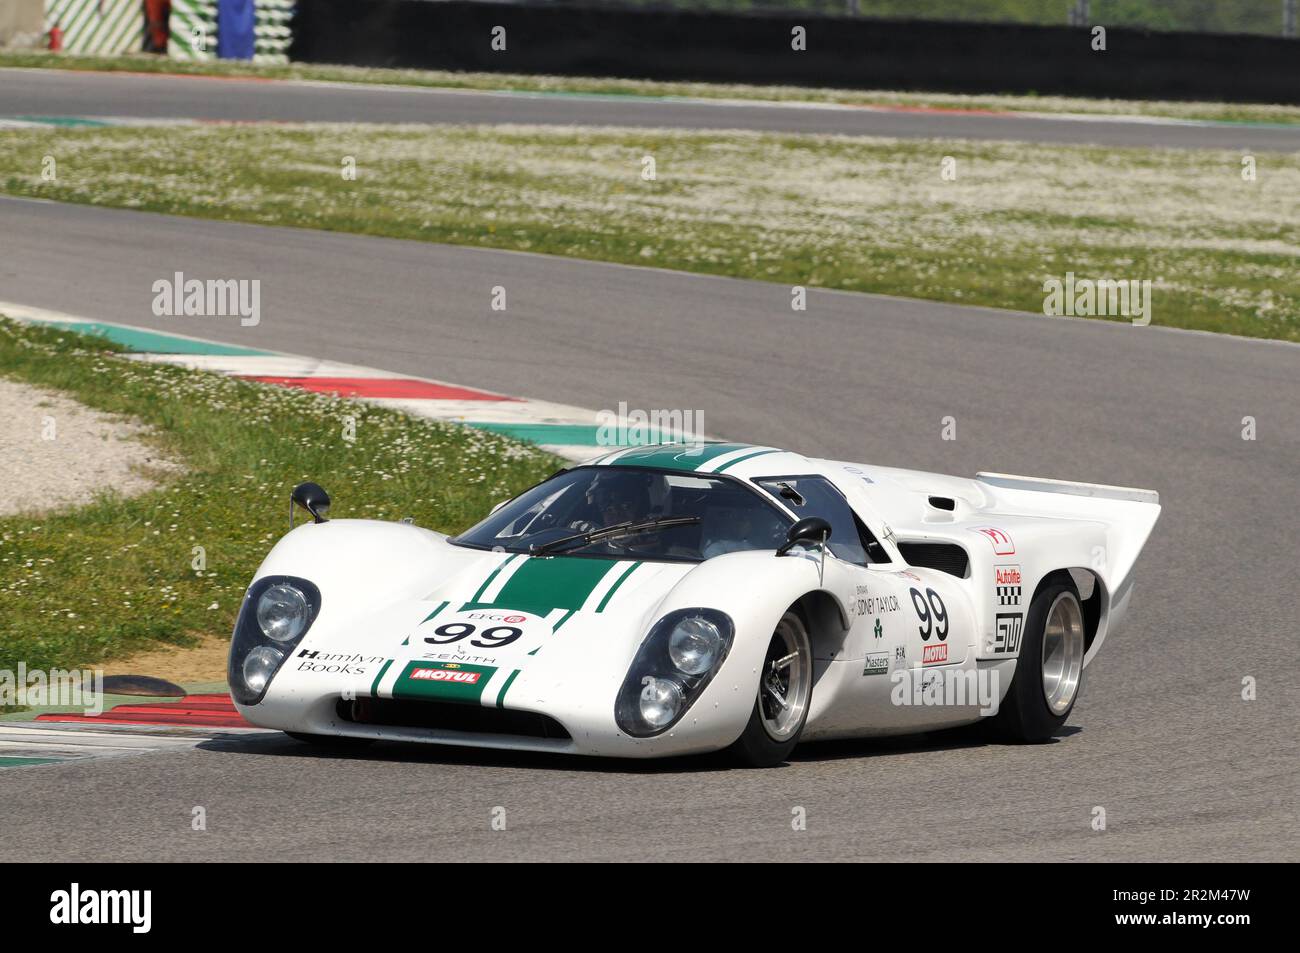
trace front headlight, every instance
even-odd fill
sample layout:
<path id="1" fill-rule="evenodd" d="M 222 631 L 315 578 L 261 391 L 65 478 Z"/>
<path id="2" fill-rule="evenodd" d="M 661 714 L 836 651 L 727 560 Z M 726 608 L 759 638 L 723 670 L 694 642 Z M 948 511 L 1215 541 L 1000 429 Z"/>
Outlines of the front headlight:
<path id="1" fill-rule="evenodd" d="M 264 692 L 271 679 L 284 659 L 283 654 L 276 649 L 269 646 L 258 646 L 248 653 L 243 662 L 242 671 L 244 683 L 250 691 L 260 694 Z"/>
<path id="2" fill-rule="evenodd" d="M 639 712 L 644 722 L 651 728 L 658 729 L 671 724 L 680 712 L 683 698 L 680 686 L 670 679 L 647 676 L 642 680 L 643 686 L 639 696 Z"/>
<path id="3" fill-rule="evenodd" d="M 301 590 L 287 583 L 281 583 L 268 587 L 258 600 L 256 613 L 259 626 L 267 637 L 279 643 L 294 641 L 305 631 L 311 620 L 311 610 L 306 597 Z"/>
<path id="4" fill-rule="evenodd" d="M 723 644 L 721 633 L 717 625 L 701 615 L 692 615 L 684 618 L 673 627 L 669 637 L 669 655 L 673 663 L 683 674 L 695 676 L 702 675 L 713 668 Z"/>
<path id="5" fill-rule="evenodd" d="M 634 737 L 650 737 L 666 731 L 675 724 L 704 689 L 726 658 L 734 633 L 733 621 L 722 611 L 704 608 L 692 608 L 669 612 L 654 625 L 638 650 L 616 700 L 615 717 L 619 729 Z"/>
<path id="6" fill-rule="evenodd" d="M 261 701 L 271 682 L 294 648 L 303 638 L 320 611 L 321 599 L 319 588 L 307 580 L 288 576 L 268 576 L 254 582 L 248 589 L 236 623 L 228 666 L 228 678 L 233 698 L 242 705 L 254 705 Z"/>

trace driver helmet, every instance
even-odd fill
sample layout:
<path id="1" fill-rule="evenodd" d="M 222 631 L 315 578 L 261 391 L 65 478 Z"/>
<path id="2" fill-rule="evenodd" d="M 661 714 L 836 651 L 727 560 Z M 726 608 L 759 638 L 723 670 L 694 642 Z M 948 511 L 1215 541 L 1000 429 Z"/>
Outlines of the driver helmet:
<path id="1" fill-rule="evenodd" d="M 648 518 L 651 512 L 650 489 L 651 476 L 647 474 L 637 474 L 622 472 L 596 474 L 586 492 L 586 502 L 599 515 L 603 526 Z"/>

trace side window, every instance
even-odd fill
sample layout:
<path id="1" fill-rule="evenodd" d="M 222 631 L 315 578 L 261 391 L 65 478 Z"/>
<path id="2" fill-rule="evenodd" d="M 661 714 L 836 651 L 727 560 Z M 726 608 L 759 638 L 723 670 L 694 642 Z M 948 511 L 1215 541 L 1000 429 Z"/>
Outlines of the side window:
<path id="1" fill-rule="evenodd" d="M 854 519 L 858 528 L 859 534 L 871 563 L 875 564 L 891 562 L 890 557 L 871 531 L 858 517 L 855 512 Z"/>
<path id="2" fill-rule="evenodd" d="M 837 557 L 854 564 L 865 565 L 871 562 L 885 561 L 885 554 L 868 530 L 857 517 L 840 491 L 826 477 L 811 475 L 807 476 L 773 477 L 757 479 L 758 485 L 790 509 L 797 517 L 820 516 L 831 524 L 832 530 L 828 548 Z M 874 543 L 875 553 L 869 556 L 868 547 Z"/>

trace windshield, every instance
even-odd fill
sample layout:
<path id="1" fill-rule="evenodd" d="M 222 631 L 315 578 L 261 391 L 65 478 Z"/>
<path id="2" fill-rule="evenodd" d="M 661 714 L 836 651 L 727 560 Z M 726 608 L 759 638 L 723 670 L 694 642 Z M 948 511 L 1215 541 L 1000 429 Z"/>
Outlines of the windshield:
<path id="1" fill-rule="evenodd" d="M 622 524 L 632 524 L 634 532 L 587 541 L 576 540 L 563 546 L 564 555 L 619 557 L 652 560 L 698 561 L 734 551 L 777 548 L 784 540 L 790 520 L 755 491 L 727 478 L 641 468 L 585 467 L 562 472 L 507 503 L 489 517 L 451 541 L 459 545 L 516 552 L 530 552 L 565 538 Z"/>

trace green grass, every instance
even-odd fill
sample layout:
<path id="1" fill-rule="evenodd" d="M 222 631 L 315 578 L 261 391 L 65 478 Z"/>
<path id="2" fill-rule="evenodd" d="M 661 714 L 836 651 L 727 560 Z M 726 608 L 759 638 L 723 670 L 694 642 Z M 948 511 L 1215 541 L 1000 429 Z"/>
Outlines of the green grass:
<path id="1" fill-rule="evenodd" d="M 279 65 L 223 61 L 189 62 L 148 55 L 84 56 L 38 51 L 0 51 L 0 67 L 26 67 L 97 71 L 119 71 L 418 86 L 451 89 L 615 96 L 716 98 L 782 102 L 814 102 L 850 105 L 888 106 L 1115 115 L 1139 115 L 1209 121 L 1300 124 L 1300 106 L 1227 103 L 1096 99 L 1076 97 L 1002 94 L 979 95 L 691 82 L 668 82 L 611 78 L 373 68 L 295 63 Z M 40 114 L 39 104 L 34 102 L 30 112 Z"/>
<path id="2" fill-rule="evenodd" d="M 506 438 L 342 399 L 127 359 L 105 341 L 0 319 L 0 375 L 61 391 L 99 410 L 130 415 L 151 426 L 158 449 L 186 463 L 187 471 L 154 490 L 128 500 L 105 493 L 86 506 L 43 514 L 0 517 L 0 616 L 4 621 L 0 669 L 86 666 L 160 644 L 192 645 L 196 634 L 229 633 L 245 587 L 265 553 L 286 530 L 290 487 L 308 477 L 322 483 L 333 494 L 332 516 L 393 519 L 411 516 L 419 525 L 451 533 L 480 519 L 491 505 L 544 477 L 559 465 L 555 458 Z M 355 417 L 355 442 L 344 441 L 344 415 Z M 196 545 L 206 550 L 206 568 L 194 569 Z"/>
<path id="3" fill-rule="evenodd" d="M 1043 308 L 1043 281 L 1064 276 L 1153 281 L 1155 324 L 1299 341 L 1300 167 L 1294 156 L 1259 154 L 1257 182 L 1242 181 L 1240 153 L 744 133 L 511 127 L 206 126 L 4 132 L 0 190 L 28 196 L 197 216 L 529 251 L 754 279 L 1038 312 Z M 956 159 L 957 179 L 945 182 L 939 173 L 944 155 Z M 645 154 L 656 158 L 656 181 L 640 177 Z M 57 181 L 41 178 L 46 155 L 57 160 Z M 355 182 L 341 176 L 345 156 L 357 160 Z"/>

